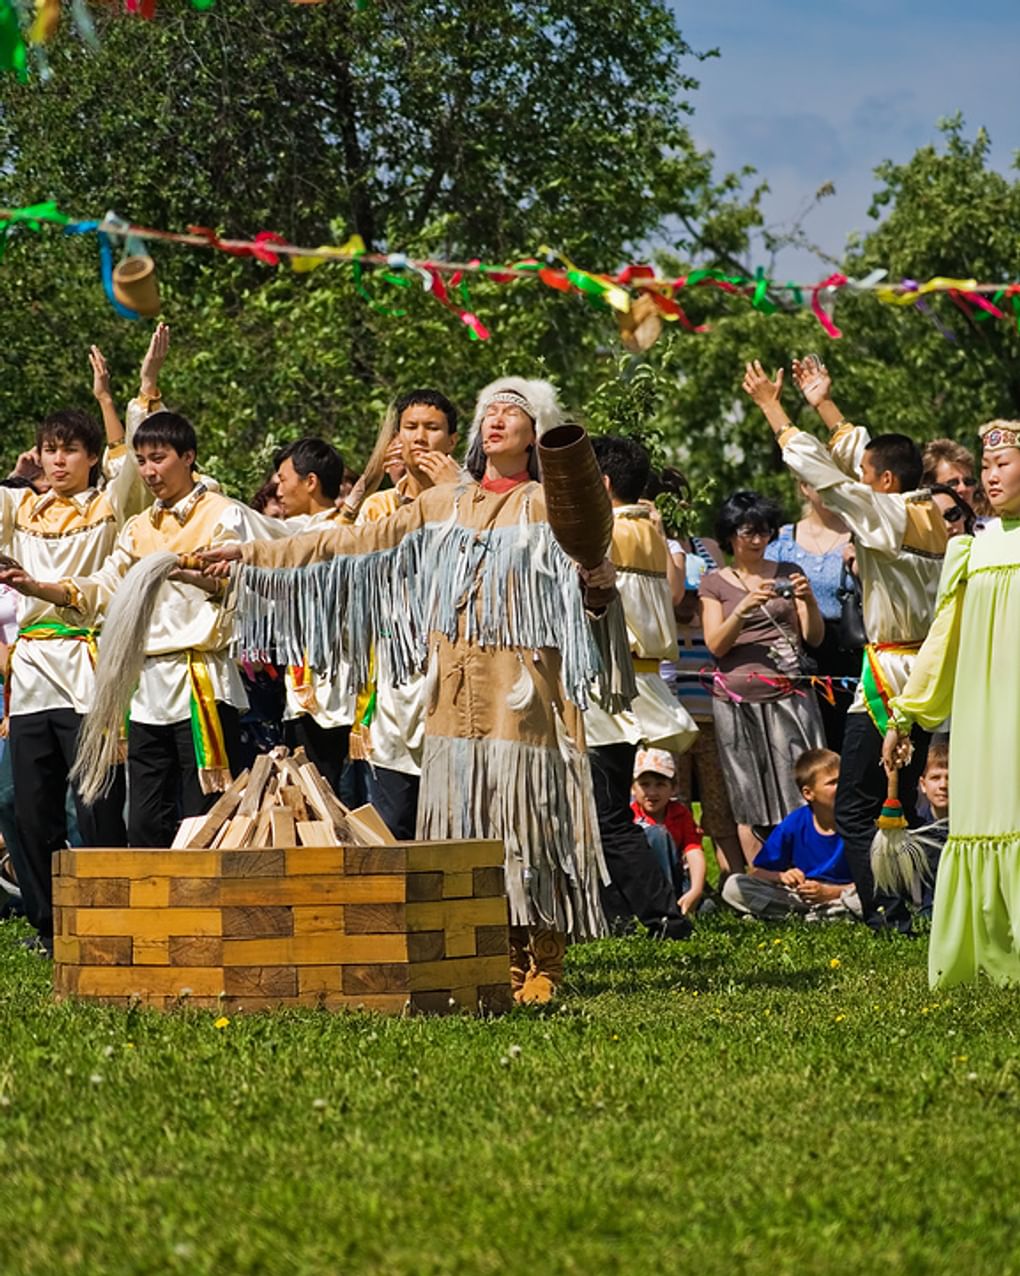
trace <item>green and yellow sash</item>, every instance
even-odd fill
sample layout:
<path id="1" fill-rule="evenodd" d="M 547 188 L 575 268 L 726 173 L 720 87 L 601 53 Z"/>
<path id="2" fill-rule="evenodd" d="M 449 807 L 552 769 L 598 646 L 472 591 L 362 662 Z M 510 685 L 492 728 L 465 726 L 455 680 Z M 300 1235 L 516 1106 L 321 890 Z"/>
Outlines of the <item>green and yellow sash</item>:
<path id="1" fill-rule="evenodd" d="M 208 668 L 200 652 L 189 650 L 187 654 L 190 689 L 190 715 L 193 743 L 201 788 L 204 793 L 221 792 L 227 788 L 232 780 L 222 727 Z"/>

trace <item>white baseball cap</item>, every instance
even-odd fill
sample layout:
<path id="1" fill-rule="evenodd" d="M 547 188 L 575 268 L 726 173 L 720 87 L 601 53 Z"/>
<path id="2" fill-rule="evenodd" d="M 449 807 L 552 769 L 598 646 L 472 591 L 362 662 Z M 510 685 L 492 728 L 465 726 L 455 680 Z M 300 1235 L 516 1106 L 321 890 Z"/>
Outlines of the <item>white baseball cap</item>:
<path id="1" fill-rule="evenodd" d="M 638 778 L 641 774 L 650 772 L 672 780 L 676 778 L 676 768 L 674 760 L 671 754 L 665 750 L 653 748 L 638 750 L 635 760 L 634 779 Z"/>

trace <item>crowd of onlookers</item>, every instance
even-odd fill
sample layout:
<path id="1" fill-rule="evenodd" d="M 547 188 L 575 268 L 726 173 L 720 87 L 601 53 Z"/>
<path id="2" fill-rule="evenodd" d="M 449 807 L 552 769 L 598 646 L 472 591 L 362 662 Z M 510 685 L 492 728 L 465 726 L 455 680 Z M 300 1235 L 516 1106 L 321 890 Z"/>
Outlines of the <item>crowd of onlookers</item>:
<path id="1" fill-rule="evenodd" d="M 907 780 L 904 805 L 928 850 L 932 873 L 921 875 L 911 899 L 884 900 L 870 881 L 865 852 L 885 779 L 876 776 L 882 704 L 930 624 L 939 559 L 948 537 L 980 530 L 987 517 L 971 452 L 944 438 L 920 448 L 900 434 L 870 437 L 837 414 L 825 367 L 811 359 L 793 366 L 798 388 L 832 432 L 829 449 L 781 420 L 780 384 L 749 365 L 745 389 L 765 412 L 798 484 L 803 505 L 790 520 L 773 499 L 752 491 L 734 491 L 720 503 L 710 536 L 664 527 L 653 501 L 662 491 L 689 498 L 686 481 L 676 469 L 654 474 L 640 444 L 619 439 L 597 450 L 615 507 L 645 510 L 667 542 L 666 587 L 676 633 L 671 652 L 657 664 L 660 677 L 694 726 L 677 749 L 648 738 L 627 742 L 628 821 L 643 831 L 653 885 L 631 886 L 623 917 L 664 921 L 660 934 L 682 935 L 699 912 L 724 905 L 755 917 L 853 915 L 873 924 L 908 924 L 911 914 L 931 908 L 930 883 L 946 824 L 946 741 L 917 739 L 918 804 Z M 381 766 L 371 750 L 372 687 L 355 702 L 331 705 L 309 693 L 310 671 L 244 661 L 237 670 L 245 690 L 230 743 L 231 763 L 243 764 L 280 742 L 305 748 L 349 806 L 371 799 L 399 837 L 412 836 L 418 792 L 413 765 Z M 5 482 L 1 551 L 16 560 L 18 518 L 35 517 L 47 492 L 85 508 L 97 489 L 112 488 L 124 442 L 108 415 L 109 382 L 96 370 L 96 393 L 108 428 L 105 442 L 80 413 L 55 414 Z M 364 493 L 333 447 L 308 438 L 282 449 L 248 511 L 267 521 L 362 515 Z M 399 401 L 376 515 L 383 518 L 416 491 L 413 480 L 450 464 L 457 440 L 456 409 L 437 391 L 419 391 Z M 165 355 L 154 338 L 136 405 L 135 447 L 154 473 L 162 464 L 171 484 L 154 508 L 187 515 L 183 494 L 217 487 L 197 466 L 191 435 L 144 434 L 160 403 L 154 379 Z M 22 836 L 35 836 L 6 739 L 0 741 L 0 879 L 12 908 L 16 898 L 10 854 Z M 27 637 L 19 593 L 0 585 L 0 662 L 10 684 L 10 652 Z M 63 811 L 47 813 L 71 842 L 89 835 L 65 778 L 74 752 L 61 743 Z M 604 842 L 619 841 L 620 789 L 598 809 Z M 89 458 L 89 481 L 70 491 L 63 454 L 76 448 Z M 896 572 L 914 589 L 914 615 L 901 612 Z M 709 887 L 704 839 L 714 850 L 720 886 Z M 174 456 L 194 479 L 172 490 Z M 246 524 L 241 537 L 262 535 L 266 524 Z M 61 767 L 41 750 L 37 766 Z M 617 769 L 621 753 L 605 754 Z"/>

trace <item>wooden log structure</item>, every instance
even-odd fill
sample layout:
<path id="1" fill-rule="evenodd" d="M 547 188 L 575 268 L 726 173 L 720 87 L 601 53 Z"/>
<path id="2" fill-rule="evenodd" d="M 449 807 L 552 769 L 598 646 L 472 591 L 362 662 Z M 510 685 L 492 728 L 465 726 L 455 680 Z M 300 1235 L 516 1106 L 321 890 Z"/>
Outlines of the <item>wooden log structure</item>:
<path id="1" fill-rule="evenodd" d="M 450 841 L 368 846 L 338 845 L 231 849 L 225 842 L 217 849 L 85 849 L 57 851 L 53 857 L 55 996 L 125 1006 L 141 1004 L 166 1010 L 185 1005 L 231 1012 L 293 1006 L 364 1009 L 392 1013 L 471 1011 L 497 1012 L 510 1008 L 507 911 L 503 880 L 503 847 L 499 841 Z"/>

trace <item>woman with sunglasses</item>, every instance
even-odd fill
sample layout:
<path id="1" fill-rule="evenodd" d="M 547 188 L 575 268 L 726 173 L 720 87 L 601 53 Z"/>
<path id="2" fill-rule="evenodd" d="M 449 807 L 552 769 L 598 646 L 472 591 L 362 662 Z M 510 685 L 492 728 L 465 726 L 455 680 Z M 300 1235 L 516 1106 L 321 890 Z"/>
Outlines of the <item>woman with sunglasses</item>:
<path id="1" fill-rule="evenodd" d="M 939 509 L 945 522 L 947 535 L 950 539 L 959 535 L 970 535 L 974 533 L 977 516 L 974 510 L 962 495 L 962 490 L 941 482 L 929 484 L 933 502 Z"/>
<path id="2" fill-rule="evenodd" d="M 782 515 L 776 503 L 753 492 L 742 491 L 726 499 L 718 515 L 717 541 L 732 557 L 732 565 L 706 573 L 699 586 L 705 640 L 717 663 L 712 673 L 713 709 L 720 758 L 744 858 L 752 864 L 764 834 L 802 803 L 793 773 L 794 761 L 804 750 L 824 746 L 825 737 L 815 693 L 804 671 L 803 643 L 817 647 L 824 634 L 824 622 L 807 578 L 796 562 L 766 560 L 765 549 L 778 533 Z"/>

